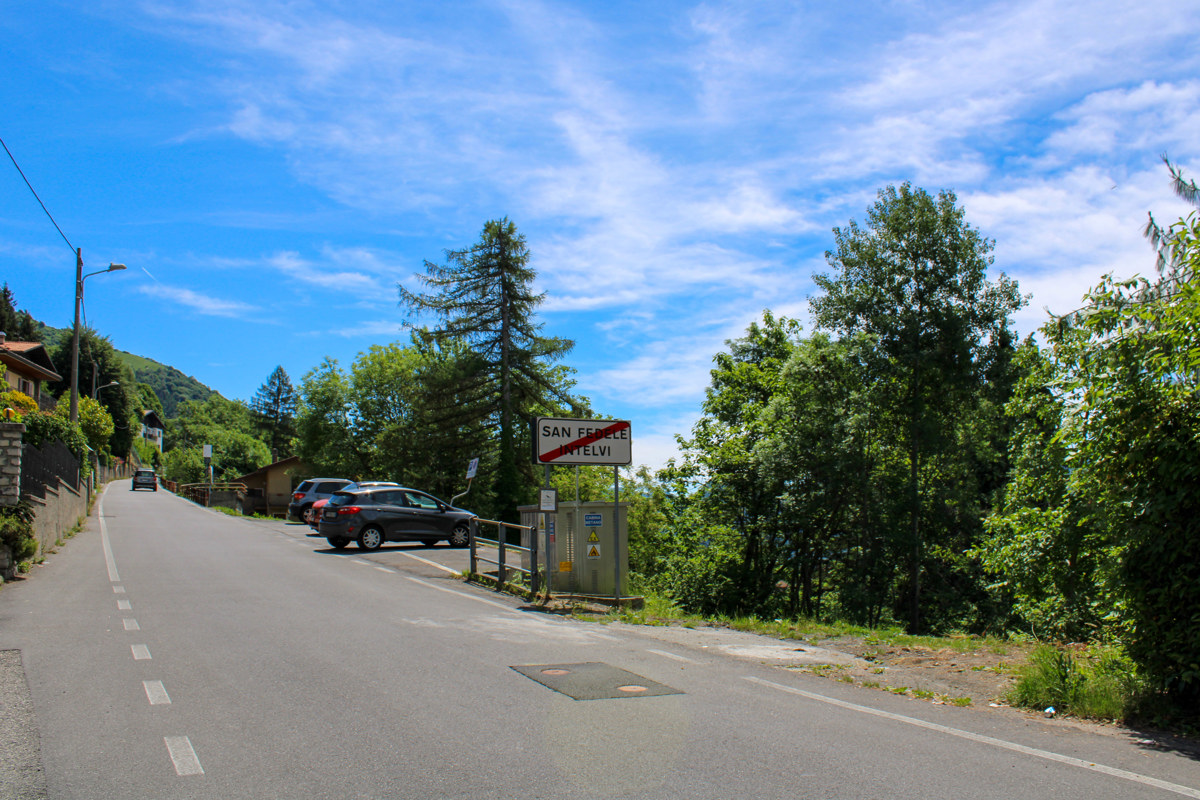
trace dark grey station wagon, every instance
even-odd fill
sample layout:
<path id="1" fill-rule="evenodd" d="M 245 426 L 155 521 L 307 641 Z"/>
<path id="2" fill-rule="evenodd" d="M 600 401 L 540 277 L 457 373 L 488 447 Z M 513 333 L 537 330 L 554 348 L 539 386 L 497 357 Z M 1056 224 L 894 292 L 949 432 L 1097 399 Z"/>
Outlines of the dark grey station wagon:
<path id="1" fill-rule="evenodd" d="M 472 512 L 454 507 L 424 492 L 409 488 L 392 486 L 335 492 L 321 512 L 319 530 L 333 548 L 342 549 L 354 540 L 362 550 L 375 550 L 388 541 L 420 541 L 430 545 L 444 539 L 454 548 L 469 544 L 469 521 L 476 516 Z"/>

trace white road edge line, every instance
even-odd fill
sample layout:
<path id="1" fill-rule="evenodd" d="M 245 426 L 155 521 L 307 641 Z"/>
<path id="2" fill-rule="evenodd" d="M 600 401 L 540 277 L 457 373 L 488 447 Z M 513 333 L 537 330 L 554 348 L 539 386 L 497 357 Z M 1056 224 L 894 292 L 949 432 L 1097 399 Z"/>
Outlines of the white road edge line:
<path id="1" fill-rule="evenodd" d="M 171 704 L 171 700 L 161 681 L 143 681 L 143 687 L 147 696 L 148 700 L 151 705 L 164 705 Z"/>
<path id="2" fill-rule="evenodd" d="M 402 555 L 422 563 L 442 570 L 453 575 L 460 575 L 461 572 L 450 568 L 442 564 L 417 556 L 407 553 L 401 553 Z"/>
<path id="3" fill-rule="evenodd" d="M 117 569 L 111 547 L 104 516 L 104 497 L 108 489 L 108 485 L 106 485 L 100 496 L 98 504 L 98 514 L 102 545 L 108 574 L 110 582 L 119 582 L 120 578 Z"/>
<path id="4" fill-rule="evenodd" d="M 520 614 L 521 612 L 501 603 L 478 597 L 451 588 L 435 585 L 424 580 L 409 576 L 405 576 L 407 580 L 428 588 L 456 595 L 462 598 L 474 601 L 495 607 L 514 614 Z"/>
<path id="5" fill-rule="evenodd" d="M 163 738 L 176 771 L 179 776 L 199 775 L 205 773 L 187 736 L 169 736 Z"/>
<path id="6" fill-rule="evenodd" d="M 839 707 L 899 722 L 1023 754 L 1088 770 L 1176 793 L 1188 797 L 1200 799 L 1200 790 L 1117 768 L 1107 766 L 975 733 L 844 701 L 751 676 L 744 676 L 745 681 Z"/>

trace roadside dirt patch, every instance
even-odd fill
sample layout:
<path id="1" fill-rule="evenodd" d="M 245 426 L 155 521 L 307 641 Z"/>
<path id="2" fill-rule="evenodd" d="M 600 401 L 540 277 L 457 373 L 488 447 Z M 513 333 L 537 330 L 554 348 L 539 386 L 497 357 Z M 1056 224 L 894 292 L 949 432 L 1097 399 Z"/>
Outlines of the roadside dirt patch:
<path id="1" fill-rule="evenodd" d="M 1013 686 L 1019 667 L 1027 662 L 1028 652 L 1016 644 L 994 649 L 972 640 L 964 640 L 962 648 L 937 649 L 915 646 L 893 646 L 853 637 L 820 640 L 820 646 L 855 656 L 855 662 L 851 664 L 797 666 L 793 668 L 845 682 L 942 703 L 991 707 L 1006 706 L 1004 698 Z"/>

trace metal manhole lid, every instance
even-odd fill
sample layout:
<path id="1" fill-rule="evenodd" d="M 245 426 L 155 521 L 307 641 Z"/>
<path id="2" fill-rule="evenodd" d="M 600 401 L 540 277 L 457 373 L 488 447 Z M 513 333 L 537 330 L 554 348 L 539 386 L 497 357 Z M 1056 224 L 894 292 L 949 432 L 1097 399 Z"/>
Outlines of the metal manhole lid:
<path id="1" fill-rule="evenodd" d="M 622 669 L 599 662 L 585 662 L 572 664 L 534 665 L 510 666 L 513 670 L 555 691 L 577 700 L 614 699 L 618 698 L 660 696 L 684 693 L 681 691 Z"/>

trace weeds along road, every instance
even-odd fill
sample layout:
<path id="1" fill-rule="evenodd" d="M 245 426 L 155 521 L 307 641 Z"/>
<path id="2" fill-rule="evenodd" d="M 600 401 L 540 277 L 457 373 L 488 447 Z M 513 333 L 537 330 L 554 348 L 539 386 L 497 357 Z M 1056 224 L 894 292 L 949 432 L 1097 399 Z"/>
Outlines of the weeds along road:
<path id="1" fill-rule="evenodd" d="M 445 548 L 405 555 L 396 547 L 365 560 L 351 550 L 337 555 L 299 526 L 228 518 L 163 492 L 135 492 L 119 481 L 105 491 L 88 526 L 28 579 L 0 590 L 0 660 L 5 698 L 28 689 L 32 715 L 13 699 L 0 725 L 8 763 L 17 762 L 39 743 L 44 775 L 0 769 L 1 797 L 29 797 L 72 798 L 664 798 L 1081 798 L 1200 798 L 1200 764 L 1179 753 L 1141 750 L 1121 739 L 1059 729 L 863 690 L 645 635 L 637 629 L 563 620 L 522 608 L 521 601 L 469 586 L 428 562 L 455 557 Z"/>

